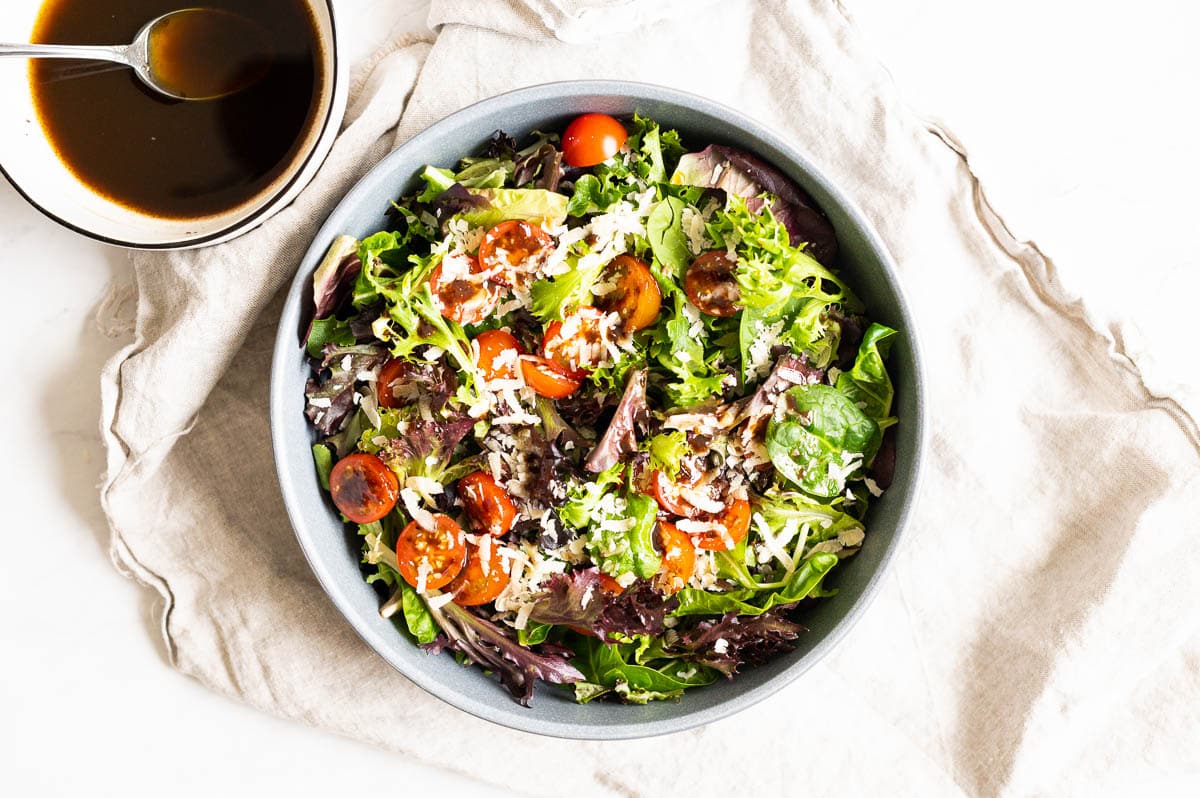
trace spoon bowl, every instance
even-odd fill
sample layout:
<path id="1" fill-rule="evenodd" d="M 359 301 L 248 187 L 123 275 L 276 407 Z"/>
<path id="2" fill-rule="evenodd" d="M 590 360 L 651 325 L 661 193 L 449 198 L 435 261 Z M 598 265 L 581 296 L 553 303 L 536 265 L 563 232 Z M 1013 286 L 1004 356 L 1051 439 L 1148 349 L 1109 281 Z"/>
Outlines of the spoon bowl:
<path id="1" fill-rule="evenodd" d="M 270 67 L 273 55 L 267 33 L 254 22 L 231 11 L 209 8 L 186 8 L 164 14 L 143 25 L 129 45 L 97 46 L 37 44 L 0 44 L 0 56 L 108 61 L 130 67 L 141 81 L 151 89 L 172 99 L 196 101 L 218 99 L 237 92 L 257 82 Z"/>

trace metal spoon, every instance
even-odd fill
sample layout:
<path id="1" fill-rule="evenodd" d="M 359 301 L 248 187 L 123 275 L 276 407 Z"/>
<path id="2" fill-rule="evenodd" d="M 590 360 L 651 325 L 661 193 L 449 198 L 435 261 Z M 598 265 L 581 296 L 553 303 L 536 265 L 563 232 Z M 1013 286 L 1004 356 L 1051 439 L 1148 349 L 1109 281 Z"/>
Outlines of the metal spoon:
<path id="1" fill-rule="evenodd" d="M 252 22 L 232 12 L 208 8 L 188 8 L 163 14 L 143 26 L 129 45 L 97 46 L 38 44 L 0 44 L 0 56 L 96 60 L 112 62 L 130 67 L 141 81 L 154 90 L 168 97 L 181 100 L 209 100 L 223 97 L 241 90 L 260 78 L 269 65 L 269 50 L 254 64 L 240 64 L 215 79 L 212 70 L 194 70 L 190 80 L 181 76 L 178 70 L 170 70 L 171 62 L 164 50 L 180 48 L 179 38 L 188 34 L 213 36 L 214 24 L 226 26 L 222 33 L 229 34 L 231 26 L 240 26 L 243 32 L 259 28 Z M 172 38 L 167 31 L 182 32 Z M 201 42 L 191 41 L 183 44 L 193 46 Z M 208 51 L 206 60 L 212 60 L 213 53 Z"/>

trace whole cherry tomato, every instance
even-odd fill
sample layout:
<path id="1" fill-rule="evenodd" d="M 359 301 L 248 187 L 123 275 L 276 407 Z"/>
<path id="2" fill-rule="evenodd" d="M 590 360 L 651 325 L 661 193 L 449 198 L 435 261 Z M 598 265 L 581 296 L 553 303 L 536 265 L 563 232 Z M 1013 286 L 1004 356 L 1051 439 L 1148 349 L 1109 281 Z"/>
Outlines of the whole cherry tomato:
<path id="1" fill-rule="evenodd" d="M 569 124 L 564 133 L 562 141 L 563 159 L 572 167 L 588 167 L 602 163 L 616 154 L 624 144 L 627 138 L 627 133 L 623 125 L 613 117 L 602 114 L 591 113 L 579 116 Z"/>

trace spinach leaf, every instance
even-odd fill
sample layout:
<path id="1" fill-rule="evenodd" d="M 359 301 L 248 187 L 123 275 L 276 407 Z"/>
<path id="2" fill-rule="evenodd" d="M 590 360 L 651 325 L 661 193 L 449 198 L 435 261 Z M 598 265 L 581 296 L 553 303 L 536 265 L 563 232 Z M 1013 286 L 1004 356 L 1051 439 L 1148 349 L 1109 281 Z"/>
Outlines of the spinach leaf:
<path id="1" fill-rule="evenodd" d="M 773 465 L 781 475 L 807 492 L 820 497 L 834 497 L 843 492 L 847 478 L 870 462 L 881 444 L 881 432 L 878 424 L 864 414 L 852 400 L 831 386 L 819 385 L 799 385 L 785 394 L 789 412 L 779 419 L 772 417 L 766 432 L 766 448 Z"/>
<path id="2" fill-rule="evenodd" d="M 543 642 L 547 639 L 549 632 L 553 629 L 553 625 L 540 623 L 533 621 L 529 621 L 524 629 L 518 630 L 518 640 L 519 644 L 526 647 L 539 644 Z"/>
<path id="3" fill-rule="evenodd" d="M 649 579 L 655 575 L 661 566 L 661 557 L 654 548 L 653 535 L 657 522 L 658 505 L 654 499 L 640 493 L 629 491 L 626 496 L 629 517 L 634 520 L 634 527 L 628 532 L 629 548 L 633 562 L 633 572 L 642 579 Z"/>
<path id="4" fill-rule="evenodd" d="M 825 552 L 819 552 L 812 555 L 798 567 L 782 588 L 770 591 L 743 589 L 720 593 L 715 593 L 696 588 L 685 588 L 676 594 L 680 604 L 671 614 L 676 616 L 699 615 L 720 615 L 730 612 L 735 612 L 741 615 L 759 615 L 777 606 L 794 603 L 810 595 L 825 577 L 839 562 L 837 555 Z"/>
<path id="5" fill-rule="evenodd" d="M 874 322 L 864 334 L 854 365 L 850 370 L 839 375 L 836 384 L 837 389 L 862 408 L 865 414 L 876 421 L 882 429 L 896 422 L 890 415 L 894 392 L 884 361 L 888 354 L 894 338 L 898 335 L 896 330 Z"/>
<path id="6" fill-rule="evenodd" d="M 669 281 L 661 280 L 667 293 L 677 291 L 684 277 L 690 258 L 690 253 L 682 225 L 682 216 L 685 205 L 682 200 L 675 197 L 668 197 L 653 206 L 646 222 L 647 234 L 654 257 L 663 267 L 665 276 L 673 278 Z"/>

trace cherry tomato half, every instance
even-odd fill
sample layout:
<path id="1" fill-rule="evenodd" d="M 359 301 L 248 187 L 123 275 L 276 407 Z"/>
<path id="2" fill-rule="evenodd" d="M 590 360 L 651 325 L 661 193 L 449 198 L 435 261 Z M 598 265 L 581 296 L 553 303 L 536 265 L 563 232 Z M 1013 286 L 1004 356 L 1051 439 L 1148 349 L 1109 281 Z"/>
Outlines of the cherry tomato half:
<path id="1" fill-rule="evenodd" d="M 537 267 L 539 260 L 545 256 L 553 246 L 552 237 L 539 227 L 527 221 L 511 220 L 499 223 L 487 232 L 479 245 L 478 260 L 483 269 L 491 273 L 491 279 L 501 284 L 511 286 L 519 282 L 521 276 L 531 275 Z"/>
<path id="2" fill-rule="evenodd" d="M 364 453 L 354 453 L 338 461 L 331 471 L 329 481 L 332 498 L 339 510 L 354 523 L 365 524 L 379 520 L 388 514 L 395 506 L 399 496 L 399 479 L 377 456 Z"/>
<path id="3" fill-rule="evenodd" d="M 652 494 L 662 509 L 669 513 L 676 515 L 694 519 L 700 517 L 703 513 L 680 495 L 679 488 L 662 470 L 655 470 L 650 473 L 649 480 L 649 486 Z"/>
<path id="4" fill-rule="evenodd" d="M 553 399 L 563 398 L 575 392 L 581 386 L 581 380 L 577 379 L 559 365 L 545 358 L 532 355 L 522 355 L 521 360 L 522 374 L 527 385 L 539 395 Z"/>
<path id="5" fill-rule="evenodd" d="M 462 606 L 477 606 L 493 601 L 507 586 L 510 580 L 509 575 L 504 571 L 501 557 L 496 553 L 494 540 L 487 536 L 483 536 L 488 539 L 488 545 L 470 545 L 466 566 L 450 584 L 447 589 L 453 596 L 453 602 Z M 485 550 L 487 554 L 486 564 L 482 556 Z"/>
<path id="6" fill-rule="evenodd" d="M 424 528 L 414 521 L 407 525 L 397 538 L 396 555 L 400 574 L 413 588 L 418 586 L 422 571 L 425 575 L 424 586 L 426 590 L 438 589 L 447 585 L 463 570 L 467 555 L 466 546 L 461 528 L 448 515 L 434 514 L 436 529 L 431 531 Z"/>
<path id="7" fill-rule="evenodd" d="M 511 380 L 517 378 L 519 358 L 523 352 L 516 338 L 505 330 L 488 330 L 481 333 L 473 339 L 477 359 L 476 362 L 486 380 Z M 503 358 L 504 353 L 510 351 L 514 353 Z M 497 359 L 502 361 L 497 365 Z"/>
<path id="8" fill-rule="evenodd" d="M 687 269 L 684 281 L 684 289 L 689 300 L 701 311 L 709 316 L 732 317 L 739 309 L 740 291 L 736 278 L 736 259 L 730 257 L 726 250 L 709 250 L 698 256 Z"/>
<path id="9" fill-rule="evenodd" d="M 483 270 L 477 260 L 464 254 L 445 259 L 435 268 L 430 277 L 430 287 L 435 305 L 443 316 L 460 324 L 478 324 L 492 313 L 499 301 L 501 292 L 499 287 L 479 276 Z"/>
<path id="10" fill-rule="evenodd" d="M 564 322 L 554 321 L 547 325 L 542 344 L 542 354 L 576 379 L 583 379 L 591 367 L 600 365 L 606 354 L 601 328 L 605 313 L 594 307 L 583 306 L 568 316 Z"/>
<path id="11" fill-rule="evenodd" d="M 512 501 L 507 492 L 497 484 L 491 474 L 483 471 L 477 471 L 460 478 L 456 491 L 473 528 L 481 532 L 486 532 L 497 537 L 504 535 L 511 529 L 516 517 L 516 511 Z"/>
<path id="12" fill-rule="evenodd" d="M 601 280 L 602 284 L 610 283 L 614 286 L 611 291 L 596 297 L 594 304 L 604 312 L 615 313 L 620 317 L 623 329 L 630 333 L 643 329 L 654 323 L 660 313 L 662 296 L 660 287 L 647 264 L 631 256 L 622 254 L 611 260 Z"/>
<path id="13" fill-rule="evenodd" d="M 393 384 L 405 377 L 409 364 L 401 359 L 391 359 L 381 369 L 377 378 L 376 389 L 378 405 L 382 408 L 394 409 L 402 406 L 406 403 L 395 395 Z"/>
<path id="14" fill-rule="evenodd" d="M 572 167 L 587 167 L 599 164 L 614 156 L 625 143 L 627 136 L 624 126 L 616 119 L 608 115 L 592 113 L 579 116 L 569 124 L 563 135 L 562 146 L 564 160 Z"/>
<path id="15" fill-rule="evenodd" d="M 681 531 L 670 521 L 660 521 L 658 525 L 658 535 L 662 558 L 662 564 L 656 583 L 665 595 L 671 595 L 684 587 L 693 575 L 695 564 L 695 548 L 689 536 Z"/>
<path id="16" fill-rule="evenodd" d="M 716 531 L 707 531 L 696 536 L 695 545 L 699 548 L 707 550 L 721 551 L 730 549 L 746 537 L 751 519 L 751 507 L 747 500 L 736 500 L 729 503 L 725 510 L 718 514 L 706 514 L 703 520 L 716 521 L 725 527 L 725 536 Z"/>

